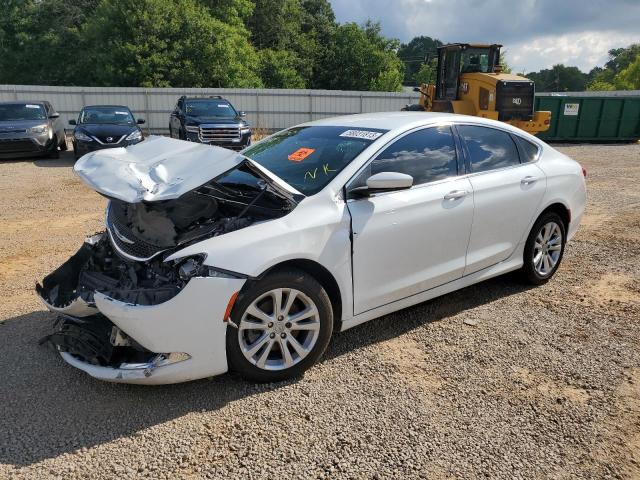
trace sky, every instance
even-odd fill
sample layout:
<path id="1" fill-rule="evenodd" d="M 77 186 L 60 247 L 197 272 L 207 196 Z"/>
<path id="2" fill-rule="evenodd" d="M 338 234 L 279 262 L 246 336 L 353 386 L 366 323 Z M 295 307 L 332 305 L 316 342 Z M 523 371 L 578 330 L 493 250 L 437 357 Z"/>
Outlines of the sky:
<path id="1" fill-rule="evenodd" d="M 363 22 L 369 19 L 381 22 L 383 34 L 407 42 L 416 36 L 424 35 L 439 39 L 445 43 L 501 43 L 508 62 L 514 72 L 529 72 L 547 68 L 559 63 L 569 66 L 576 66 L 587 73 L 594 66 L 602 66 L 608 59 L 607 51 L 612 48 L 625 47 L 632 43 L 640 43 L 640 0 L 353 0 L 330 0 L 339 22 Z"/>

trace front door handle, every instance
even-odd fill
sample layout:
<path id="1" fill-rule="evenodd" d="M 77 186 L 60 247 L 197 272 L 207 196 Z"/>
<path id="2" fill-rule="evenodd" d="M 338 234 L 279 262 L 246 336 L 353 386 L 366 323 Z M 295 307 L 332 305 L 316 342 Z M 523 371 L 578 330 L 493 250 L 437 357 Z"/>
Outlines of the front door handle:
<path id="1" fill-rule="evenodd" d="M 466 190 L 453 190 L 444 196 L 445 201 L 446 200 L 454 200 L 462 198 L 468 195 L 470 193 Z"/>
<path id="2" fill-rule="evenodd" d="M 536 177 L 532 176 L 526 176 L 521 180 L 521 184 L 524 185 L 529 185 L 534 183 L 538 180 Z"/>

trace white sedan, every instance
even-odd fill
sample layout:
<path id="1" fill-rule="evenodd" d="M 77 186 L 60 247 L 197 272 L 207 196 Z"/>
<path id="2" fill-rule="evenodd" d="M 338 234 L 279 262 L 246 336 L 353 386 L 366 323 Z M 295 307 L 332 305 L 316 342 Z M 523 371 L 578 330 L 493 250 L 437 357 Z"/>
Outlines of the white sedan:
<path id="1" fill-rule="evenodd" d="M 579 164 L 531 135 L 503 123 L 460 115 L 407 112 L 392 112 L 337 117 L 299 125 L 274 134 L 238 154 L 229 150 L 155 136 L 135 146 L 93 152 L 79 159 L 74 170 L 86 184 L 109 199 L 105 232 L 90 236 L 77 253 L 36 287 L 41 299 L 59 318 L 53 333 L 44 339 L 54 344 L 65 361 L 102 380 L 146 384 L 176 383 L 215 375 L 232 370 L 253 381 L 277 381 L 300 375 L 322 356 L 333 333 L 504 273 L 519 270 L 523 279 L 536 285 L 548 281 L 559 267 L 566 243 L 576 232 L 585 208 L 585 173 Z"/>

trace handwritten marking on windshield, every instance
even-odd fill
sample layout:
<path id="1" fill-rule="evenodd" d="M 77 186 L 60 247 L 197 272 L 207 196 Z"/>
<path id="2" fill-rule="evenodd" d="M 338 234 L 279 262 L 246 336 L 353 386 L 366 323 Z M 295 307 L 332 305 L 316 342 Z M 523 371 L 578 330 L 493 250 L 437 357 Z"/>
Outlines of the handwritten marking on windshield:
<path id="1" fill-rule="evenodd" d="M 329 172 L 333 172 L 338 171 L 334 169 L 330 169 L 330 168 L 329 164 L 325 164 L 324 163 L 323 168 L 325 175 L 329 175 Z"/>

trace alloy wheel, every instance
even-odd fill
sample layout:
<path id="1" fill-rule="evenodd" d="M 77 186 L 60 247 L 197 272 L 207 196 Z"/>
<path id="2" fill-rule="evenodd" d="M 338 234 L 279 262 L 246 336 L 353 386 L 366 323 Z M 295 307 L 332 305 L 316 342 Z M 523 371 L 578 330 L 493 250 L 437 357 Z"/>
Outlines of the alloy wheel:
<path id="1" fill-rule="evenodd" d="M 533 265 L 536 273 L 542 277 L 545 277 L 551 274 L 559 261 L 562 250 L 562 231 L 559 225 L 555 222 L 551 221 L 543 225 L 536 236 L 534 246 Z"/>
<path id="2" fill-rule="evenodd" d="M 301 291 L 290 288 L 277 288 L 263 294 L 253 301 L 243 314 L 238 329 L 238 340 L 243 354 L 249 362 L 264 370 L 284 370 L 296 365 L 311 353 L 319 337 L 320 329 L 320 319 L 318 309 L 313 301 Z"/>

